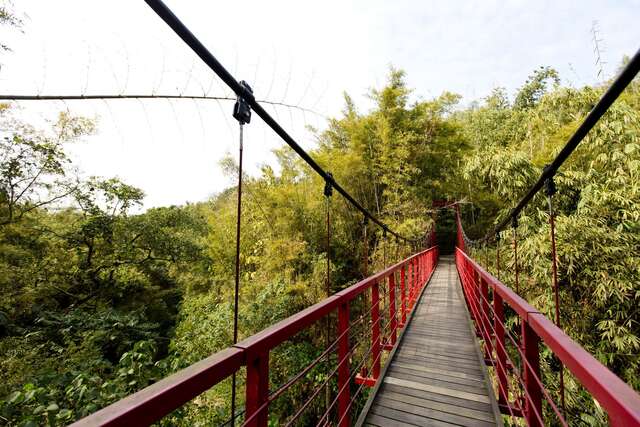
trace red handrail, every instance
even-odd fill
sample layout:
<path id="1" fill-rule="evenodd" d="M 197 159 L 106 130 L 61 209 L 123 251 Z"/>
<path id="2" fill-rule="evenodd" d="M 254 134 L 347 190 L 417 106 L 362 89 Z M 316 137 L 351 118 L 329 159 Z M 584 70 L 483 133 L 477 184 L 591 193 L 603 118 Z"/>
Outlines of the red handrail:
<path id="1" fill-rule="evenodd" d="M 337 341 L 330 345 L 337 347 L 338 365 L 335 370 L 338 376 L 337 414 L 340 426 L 348 426 L 350 422 L 350 410 L 353 400 L 350 394 L 350 384 L 356 373 L 350 373 L 349 356 L 353 350 L 349 348 L 349 304 L 357 297 L 372 289 L 371 313 L 372 343 L 365 356 L 371 355 L 373 377 L 356 379 L 362 385 L 373 385 L 379 378 L 381 358 L 381 350 L 390 350 L 389 346 L 380 342 L 388 329 L 390 342 L 394 345 L 398 331 L 404 326 L 407 313 L 413 309 L 420 293 L 430 278 L 437 264 L 438 247 L 432 247 L 399 262 L 288 318 L 216 354 L 170 376 L 99 411 L 76 422 L 72 426 L 114 426 L 149 425 L 233 374 L 243 366 L 247 367 L 245 415 L 246 425 L 267 426 L 269 400 L 269 351 L 332 312 L 337 311 Z M 381 335 L 380 322 L 381 318 L 379 284 L 388 283 L 389 299 L 389 319 Z M 395 293 L 399 290 L 399 307 L 395 307 L 396 302 Z M 399 273 L 399 280 L 395 280 L 395 273 Z"/>
<path id="2" fill-rule="evenodd" d="M 538 342 L 542 340 L 564 365 L 608 413 L 610 424 L 616 426 L 640 426 L 640 395 L 581 347 L 541 313 L 513 291 L 485 270 L 458 247 L 456 253 L 456 263 L 463 287 L 466 300 L 477 329 L 484 342 L 485 355 L 496 368 L 499 399 L 503 411 L 516 413 L 522 409 L 528 425 L 540 425 L 541 404 L 542 395 L 548 396 L 541 383 Z M 522 341 L 518 350 L 524 357 L 523 363 L 524 369 L 523 389 L 525 396 L 525 408 L 514 407 L 504 400 L 508 397 L 506 374 L 507 360 L 504 325 L 503 302 L 513 309 L 520 319 L 522 330 Z M 492 289 L 493 301 L 493 309 L 489 300 L 488 289 Z M 494 326 L 489 322 L 493 318 Z"/>

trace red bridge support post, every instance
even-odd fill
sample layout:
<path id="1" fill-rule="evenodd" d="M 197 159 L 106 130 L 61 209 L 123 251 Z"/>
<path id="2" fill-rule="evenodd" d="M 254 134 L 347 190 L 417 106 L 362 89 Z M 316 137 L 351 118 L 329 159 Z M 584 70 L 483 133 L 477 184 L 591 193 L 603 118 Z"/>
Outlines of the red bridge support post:
<path id="1" fill-rule="evenodd" d="M 522 332 L 523 352 L 527 363 L 522 362 L 524 371 L 524 385 L 528 397 L 526 397 L 525 415 L 528 426 L 539 427 L 543 425 L 541 421 L 542 417 L 541 392 L 541 386 L 536 378 L 540 378 L 539 347 L 539 338 L 531 328 L 526 320 L 522 318 Z"/>
<path id="2" fill-rule="evenodd" d="M 406 266 L 402 266 L 400 270 L 400 285 L 401 307 L 401 314 L 400 327 L 403 328 L 406 322 L 407 304 L 406 298 L 405 279 L 405 274 Z"/>
<path id="3" fill-rule="evenodd" d="M 507 357 L 505 343 L 505 334 L 504 325 L 505 319 L 503 302 L 502 298 L 498 293 L 494 291 L 494 297 L 493 301 L 495 314 L 494 321 L 495 337 L 496 359 L 496 365 L 495 367 L 498 379 L 498 403 L 502 405 L 508 405 Z"/>
<path id="4" fill-rule="evenodd" d="M 408 261 L 410 262 L 407 265 L 407 305 L 406 309 L 407 313 L 410 312 L 411 308 L 412 294 L 413 290 L 412 279 L 412 261 Z"/>
<path id="5" fill-rule="evenodd" d="M 345 302 L 338 307 L 338 335 L 339 339 L 338 344 L 338 416 L 340 427 L 349 427 L 350 423 L 349 408 L 351 398 L 350 393 L 350 369 L 349 346 L 349 303 Z"/>
<path id="6" fill-rule="evenodd" d="M 390 345 L 394 346 L 397 340 L 397 328 L 396 301 L 395 297 L 396 295 L 395 272 L 390 275 L 388 287 L 389 287 L 389 314 L 391 334 L 390 333 L 391 339 Z"/>
<path id="7" fill-rule="evenodd" d="M 412 307 L 413 309 L 413 307 L 417 301 L 417 296 L 419 284 L 419 262 L 418 258 L 414 258 L 414 262 L 413 283 L 413 288 Z"/>
<path id="8" fill-rule="evenodd" d="M 372 360 L 372 375 L 374 382 L 379 378 L 381 365 L 380 356 L 381 352 L 380 333 L 380 324 L 381 320 L 380 315 L 380 307 L 379 303 L 380 299 L 379 290 L 379 283 L 375 282 L 372 286 Z"/>
<path id="9" fill-rule="evenodd" d="M 482 318 L 484 333 L 483 337 L 485 346 L 485 361 L 492 361 L 493 357 L 492 337 L 490 321 L 490 315 L 491 317 L 489 302 L 489 298 L 488 285 L 486 281 L 481 278 L 480 281 L 480 288 L 482 299 Z"/>
<path id="10" fill-rule="evenodd" d="M 246 419 L 249 421 L 246 426 L 257 427 L 266 427 L 268 423 L 268 406 L 263 406 L 268 401 L 269 385 L 269 354 L 266 352 L 261 354 L 256 355 L 247 361 L 246 396 Z M 257 411 L 261 411 L 257 415 L 253 416 Z"/>
<path id="11" fill-rule="evenodd" d="M 480 278 L 476 270 L 473 269 L 469 266 L 467 266 L 469 272 L 470 296 L 471 316 L 475 329 L 476 336 L 481 337 L 480 323 L 482 319 L 478 317 L 480 316 L 479 295 L 479 290 L 478 290 Z"/>

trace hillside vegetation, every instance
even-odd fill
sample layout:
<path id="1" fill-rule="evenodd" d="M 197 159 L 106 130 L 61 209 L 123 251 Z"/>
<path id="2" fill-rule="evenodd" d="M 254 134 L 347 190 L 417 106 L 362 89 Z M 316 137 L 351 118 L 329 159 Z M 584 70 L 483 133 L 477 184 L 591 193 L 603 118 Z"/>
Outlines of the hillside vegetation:
<path id="1" fill-rule="evenodd" d="M 65 425 L 232 344 L 236 188 L 231 188 L 202 203 L 149 209 L 139 215 L 130 213 L 143 202 L 144 192 L 114 178 L 79 179 L 66 153 L 69 144 L 81 144 L 83 137 L 99 131 L 93 121 L 63 112 L 51 129 L 35 129 L 20 121 L 19 110 L 3 104 L 0 176 L 0 357 L 0 425 Z M 386 86 L 370 91 L 375 108 L 361 112 L 347 95 L 343 115 L 329 121 L 327 129 L 317 133 L 316 147 L 310 154 L 368 209 L 402 234 L 419 237 L 431 226 L 433 200 L 463 200 L 463 217 L 469 237 L 478 238 L 513 206 L 571 135 L 602 93 L 603 87 L 563 88 L 553 68 L 537 69 L 511 99 L 502 88 L 470 107 L 461 107 L 458 96 L 447 92 L 434 99 L 411 102 L 402 71 L 391 70 Z M 634 82 L 585 140 L 557 177 L 557 233 L 563 326 L 570 335 L 634 388 L 640 391 L 640 256 L 640 83 Z M 246 337 L 325 298 L 326 235 L 325 216 L 328 203 L 332 214 L 332 293 L 362 278 L 363 234 L 362 217 L 336 193 L 329 201 L 323 196 L 324 182 L 287 148 L 277 150 L 278 172 L 266 165 L 256 177 L 245 176 L 241 252 L 240 338 Z M 539 197 L 525 212 L 519 223 L 522 296 L 552 317 L 548 215 L 545 198 Z M 320 324 L 277 348 L 271 374 L 272 385 L 282 383 L 320 354 L 325 342 Z M 166 418 L 161 425 L 217 425 L 229 416 L 230 383 L 224 382 Z M 573 418 L 595 426 L 607 422 L 604 414 L 572 378 L 568 379 L 568 408 Z M 370 272 L 382 267 L 385 246 L 390 262 L 412 252 L 369 226 Z M 269 414 L 278 424 L 324 376 L 320 370 L 273 405 Z M 512 258 L 505 234 L 501 243 L 502 279 L 512 286 Z M 546 350 L 542 360 L 553 391 L 558 365 Z M 475 250 L 494 270 L 495 247 Z M 237 164 L 229 157 L 220 166 L 230 176 L 237 175 Z"/>

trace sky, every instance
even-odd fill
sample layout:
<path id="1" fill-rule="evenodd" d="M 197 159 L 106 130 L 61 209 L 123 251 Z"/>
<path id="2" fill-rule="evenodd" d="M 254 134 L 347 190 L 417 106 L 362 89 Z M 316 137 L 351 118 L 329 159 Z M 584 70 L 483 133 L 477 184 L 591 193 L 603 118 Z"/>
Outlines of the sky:
<path id="1" fill-rule="evenodd" d="M 537 66 L 551 66 L 558 70 L 564 84 L 579 87 L 613 76 L 624 54 L 631 55 L 640 47 L 640 0 L 526 1 L 344 1 L 254 1 L 230 2 L 183 0 L 166 0 L 168 6 L 238 80 L 245 79 L 253 88 L 256 98 L 305 108 L 315 113 L 292 107 L 266 105 L 266 109 L 306 149 L 314 148 L 314 135 L 307 127 L 326 128 L 326 117 L 338 117 L 344 105 L 343 92 L 351 94 L 361 112 L 370 108 L 369 89 L 383 86 L 390 66 L 405 70 L 413 100 L 434 98 L 446 90 L 462 95 L 462 106 L 485 97 L 498 85 L 513 94 Z M 142 0 L 19 0 L 12 5 L 25 24 L 20 31 L 1 27 L 0 39 L 13 50 L 0 56 L 0 93 L 53 95 L 106 94 L 150 94 L 234 96 Z M 98 119 L 97 133 L 67 147 L 85 176 L 115 176 L 146 191 L 145 208 L 200 201 L 233 184 L 235 178 L 224 175 L 219 163 L 227 154 L 237 158 L 238 124 L 231 116 L 233 101 L 153 100 L 115 100 L 107 101 L 27 101 L 14 104 L 17 117 L 44 128 L 62 110 Z M 284 144 L 256 115 L 245 128 L 245 168 L 255 176 L 263 164 L 275 165 L 273 151 Z M 592 29 L 596 29 L 602 64 L 597 65 Z"/>

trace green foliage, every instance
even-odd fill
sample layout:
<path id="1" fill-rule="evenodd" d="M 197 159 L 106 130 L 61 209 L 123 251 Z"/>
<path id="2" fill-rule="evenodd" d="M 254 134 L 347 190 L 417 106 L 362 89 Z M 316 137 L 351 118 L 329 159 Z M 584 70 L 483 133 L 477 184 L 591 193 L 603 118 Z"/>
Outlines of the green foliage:
<path id="1" fill-rule="evenodd" d="M 77 178 L 64 147 L 95 131 L 95 121 L 63 114 L 49 132 L 36 131 L 14 119 L 12 110 L 3 106 L 2 160 L 0 169 L 0 373 L 0 420 L 12 425 L 64 425 L 233 344 L 234 275 L 237 189 L 232 186 L 204 203 L 133 211 L 142 204 L 144 192 L 115 178 Z M 386 86 L 369 92 L 375 108 L 361 113 L 347 94 L 342 117 L 331 119 L 311 155 L 369 210 L 403 234 L 419 238 L 433 221 L 432 200 L 464 200 L 463 216 L 470 236 L 476 238 L 512 207 L 568 138 L 601 93 L 601 88 L 563 89 L 553 68 L 542 68 L 535 71 L 510 102 L 507 92 L 498 88 L 482 102 L 462 109 L 457 95 L 446 92 L 434 99 L 413 102 L 402 71 L 391 69 Z M 639 310 L 640 163 L 639 94 L 637 81 L 596 127 L 557 177 L 558 193 L 555 197 L 563 324 L 569 334 L 636 389 L 639 385 Z M 288 148 L 276 150 L 279 170 L 265 165 L 257 177 L 244 176 L 240 252 L 239 339 L 246 338 L 354 283 L 363 276 L 364 240 L 361 216 L 336 193 L 330 200 L 323 196 L 324 182 Z M 519 229 L 523 296 L 551 317 L 554 309 L 549 276 L 549 227 L 545 201 L 539 196 L 522 216 Z M 272 350 L 270 362 L 270 388 L 275 390 L 321 354 L 326 342 L 326 323 L 319 322 Z M 160 425 L 219 425 L 229 417 L 230 382 L 224 381 L 165 418 Z M 270 423 L 280 424 L 327 378 L 325 366 L 321 364 L 270 406 Z M 379 269 L 411 251 L 370 226 L 367 236 L 369 272 Z M 567 379 L 569 412 L 587 423 L 602 423 L 606 416 L 571 376 Z M 542 356 L 546 381 L 554 391 L 557 364 L 546 349 Z M 324 407 L 318 398 L 300 422 L 311 423 Z M 237 177 L 237 165 L 227 157 L 220 166 L 231 177 Z M 331 248 L 326 246 L 326 209 L 331 214 Z M 331 283 L 326 283 L 326 258 L 331 260 Z M 506 245 L 501 245 L 502 260 L 510 260 Z M 245 375 L 238 373 L 238 390 L 242 390 Z M 439 230 L 454 226 L 441 218 Z M 494 258 L 496 247 L 482 254 Z"/>
<path id="2" fill-rule="evenodd" d="M 584 140 L 556 177 L 558 192 L 554 197 L 561 308 L 561 325 L 568 334 L 635 389 L 640 389 L 640 327 L 638 307 L 640 303 L 640 188 L 639 184 L 640 162 L 640 115 L 637 107 L 640 97 L 638 82 L 633 82 Z M 468 230 L 472 237 L 478 237 L 493 225 L 488 221 L 498 213 L 498 221 L 516 203 L 541 172 L 543 166 L 556 155 L 602 93 L 602 88 L 569 89 L 557 87 L 557 75 L 552 69 L 542 68 L 536 72 L 519 92 L 513 105 L 492 106 L 488 103 L 472 112 L 461 112 L 462 116 L 470 115 L 474 120 L 464 121 L 467 135 L 483 134 L 487 139 L 508 136 L 501 144 L 478 144 L 474 153 L 465 161 L 464 174 L 474 192 L 467 197 L 481 209 L 482 219 Z M 551 285 L 550 232 L 547 200 L 540 194 L 523 213 L 517 230 L 521 292 L 526 299 L 553 319 L 555 308 Z M 570 375 L 567 384 L 569 416 L 592 425 L 606 424 L 606 415 Z M 502 244 L 501 259 L 506 261 L 501 276 L 513 287 L 513 257 L 507 244 Z M 545 382 L 554 391 L 558 386 L 557 372 L 549 352 L 544 356 Z M 495 260 L 495 247 L 475 253 L 479 259 Z M 503 117 L 518 117 L 517 121 L 492 121 L 506 110 Z M 544 80 L 552 80 L 556 86 L 550 91 Z M 466 224 L 471 210 L 466 209 Z"/>

